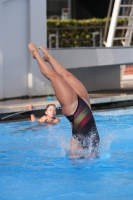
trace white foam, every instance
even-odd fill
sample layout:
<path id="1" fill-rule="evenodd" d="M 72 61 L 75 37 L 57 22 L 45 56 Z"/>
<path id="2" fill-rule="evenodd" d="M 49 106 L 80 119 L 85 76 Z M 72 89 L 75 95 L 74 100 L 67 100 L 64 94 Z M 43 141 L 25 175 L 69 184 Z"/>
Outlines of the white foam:
<path id="1" fill-rule="evenodd" d="M 99 147 L 99 151 L 100 157 L 109 157 L 110 156 L 109 149 L 110 151 L 110 147 L 114 139 L 115 139 L 119 136 L 112 134 L 114 133 L 110 133 L 102 139 L 101 140 Z"/>

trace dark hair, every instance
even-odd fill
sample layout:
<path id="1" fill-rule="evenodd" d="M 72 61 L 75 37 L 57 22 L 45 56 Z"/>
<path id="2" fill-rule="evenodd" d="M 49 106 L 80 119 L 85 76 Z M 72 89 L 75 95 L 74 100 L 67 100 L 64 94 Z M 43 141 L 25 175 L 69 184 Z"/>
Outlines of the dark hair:
<path id="1" fill-rule="evenodd" d="M 50 106 L 54 106 L 56 108 L 55 104 L 48 104 L 45 109 L 46 112 L 47 110 Z M 46 116 L 46 113 L 45 114 Z"/>

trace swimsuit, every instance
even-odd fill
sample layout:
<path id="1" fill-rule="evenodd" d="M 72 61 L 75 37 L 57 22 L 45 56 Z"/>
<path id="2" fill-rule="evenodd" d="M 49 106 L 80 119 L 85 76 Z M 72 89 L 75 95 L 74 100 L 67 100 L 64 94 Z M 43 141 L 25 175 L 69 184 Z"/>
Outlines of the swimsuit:
<path id="1" fill-rule="evenodd" d="M 66 116 L 68 119 L 72 124 L 72 134 L 75 139 L 82 145 L 83 149 L 92 147 L 93 150 L 97 148 L 100 140 L 97 129 L 96 125 L 92 112 L 90 108 L 87 104 L 82 98 L 78 97 L 78 105 L 76 110 L 74 114 L 70 116 Z"/>

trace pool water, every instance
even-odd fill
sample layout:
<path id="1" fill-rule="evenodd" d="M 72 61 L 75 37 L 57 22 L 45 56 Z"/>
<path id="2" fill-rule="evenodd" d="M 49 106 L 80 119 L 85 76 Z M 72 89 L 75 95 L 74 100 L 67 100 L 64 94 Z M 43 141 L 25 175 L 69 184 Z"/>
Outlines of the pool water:
<path id="1" fill-rule="evenodd" d="M 71 133 L 71 128 L 67 118 L 60 116 L 61 122 L 53 126 L 46 126 L 43 124 L 39 124 L 28 121 L 5 123 L 0 123 L 0 200 L 69 200 L 73 199 L 80 200 L 105 200 L 103 199 L 113 200 L 117 199 L 128 200 L 133 199 L 133 114 L 119 115 L 115 115 L 108 112 L 103 113 L 95 113 L 94 115 L 101 140 L 100 151 L 100 157 L 97 159 L 90 159 L 92 160 L 83 159 L 69 160 L 69 152 Z"/>

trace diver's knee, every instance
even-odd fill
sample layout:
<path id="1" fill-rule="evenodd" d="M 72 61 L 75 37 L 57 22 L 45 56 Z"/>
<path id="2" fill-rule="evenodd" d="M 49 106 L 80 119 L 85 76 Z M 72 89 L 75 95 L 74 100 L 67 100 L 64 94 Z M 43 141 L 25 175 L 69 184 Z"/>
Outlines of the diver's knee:
<path id="1" fill-rule="evenodd" d="M 48 74 L 48 78 L 51 80 L 54 79 L 55 80 L 59 78 L 59 76 L 54 70 L 50 70 L 52 71 Z"/>
<path id="2" fill-rule="evenodd" d="M 62 73 L 62 77 L 69 79 L 72 77 L 72 74 L 68 71 L 65 69 Z"/>

